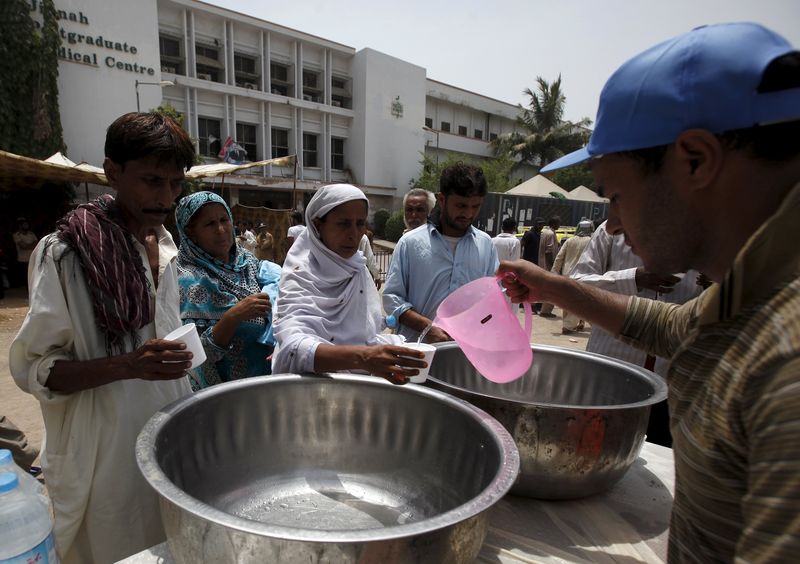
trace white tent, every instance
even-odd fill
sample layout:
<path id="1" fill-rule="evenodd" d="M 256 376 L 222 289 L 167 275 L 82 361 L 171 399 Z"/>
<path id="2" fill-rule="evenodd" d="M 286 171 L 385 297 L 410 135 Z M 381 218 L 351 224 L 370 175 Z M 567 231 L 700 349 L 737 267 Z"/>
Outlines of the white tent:
<path id="1" fill-rule="evenodd" d="M 593 190 L 581 185 L 567 193 L 567 198 L 571 200 L 594 202 L 608 203 L 609 199 L 598 196 Z"/>
<path id="2" fill-rule="evenodd" d="M 538 175 L 505 192 L 507 195 L 545 197 L 552 197 L 551 192 L 555 192 L 568 197 L 568 192 L 563 189 L 542 175 Z"/>

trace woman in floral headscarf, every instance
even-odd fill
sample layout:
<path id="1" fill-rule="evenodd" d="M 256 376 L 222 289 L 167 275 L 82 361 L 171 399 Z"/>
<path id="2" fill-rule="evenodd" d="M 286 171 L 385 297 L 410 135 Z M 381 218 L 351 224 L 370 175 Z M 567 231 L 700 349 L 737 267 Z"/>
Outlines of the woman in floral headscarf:
<path id="1" fill-rule="evenodd" d="M 191 373 L 192 387 L 196 390 L 219 383 L 247 377 L 272 373 L 269 358 L 272 353 L 275 342 L 272 332 L 271 306 L 276 298 L 281 267 L 271 262 L 259 260 L 235 243 L 231 211 L 223 199 L 212 192 L 199 192 L 182 198 L 176 211 L 176 221 L 181 240 L 177 261 L 180 288 L 181 316 L 184 323 L 196 323 L 208 360 Z"/>

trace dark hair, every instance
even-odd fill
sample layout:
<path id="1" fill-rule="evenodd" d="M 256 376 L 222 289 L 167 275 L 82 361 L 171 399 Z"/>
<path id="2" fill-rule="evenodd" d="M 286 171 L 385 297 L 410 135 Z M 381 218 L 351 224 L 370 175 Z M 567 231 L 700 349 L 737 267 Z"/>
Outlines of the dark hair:
<path id="1" fill-rule="evenodd" d="M 502 230 L 505 231 L 515 230 L 517 226 L 517 222 L 514 218 L 511 217 L 505 218 L 502 223 Z"/>
<path id="2" fill-rule="evenodd" d="M 561 222 L 561 220 L 560 216 L 556 215 L 552 216 L 551 216 L 548 222 L 549 227 L 560 226 Z"/>
<path id="3" fill-rule="evenodd" d="M 154 112 L 146 113 L 131 112 L 120 116 L 108 127 L 104 149 L 106 157 L 112 161 L 123 166 L 127 161 L 140 159 L 156 155 L 160 161 L 172 160 L 183 170 L 189 170 L 194 162 L 195 154 L 194 145 L 186 132 L 173 120 L 166 115 Z"/>
<path id="4" fill-rule="evenodd" d="M 727 150 L 748 151 L 753 158 L 778 163 L 794 159 L 800 152 L 800 120 L 764 125 L 756 125 L 752 127 L 724 132 L 716 136 Z M 800 52 L 793 52 L 777 58 L 771 62 L 765 70 L 757 90 L 761 93 L 775 92 L 800 87 Z M 671 144 L 617 153 L 622 156 L 633 159 L 639 163 L 647 174 L 658 173 Z"/>
<path id="5" fill-rule="evenodd" d="M 488 190 L 487 183 L 482 171 L 479 167 L 469 165 L 460 161 L 443 169 L 440 179 L 440 191 L 445 195 L 455 194 L 462 197 L 481 196 L 485 196 Z"/>

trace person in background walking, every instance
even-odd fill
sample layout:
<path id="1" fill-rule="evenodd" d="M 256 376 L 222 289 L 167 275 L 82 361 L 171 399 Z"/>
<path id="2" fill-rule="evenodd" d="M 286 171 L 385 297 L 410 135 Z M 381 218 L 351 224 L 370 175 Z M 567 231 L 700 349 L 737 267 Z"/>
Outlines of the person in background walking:
<path id="1" fill-rule="evenodd" d="M 564 276 L 569 276 L 578 262 L 590 241 L 593 225 L 590 220 L 582 220 L 577 227 L 575 235 L 566 241 L 561 247 L 557 255 L 551 271 Z M 569 334 L 578 331 L 583 331 L 585 326 L 584 321 L 565 309 L 563 310 L 562 327 L 562 334 Z"/>
<path id="2" fill-rule="evenodd" d="M 541 230 L 540 237 L 538 260 L 538 266 L 548 271 L 552 269 L 559 248 L 559 244 L 555 233 L 561 224 L 560 216 L 552 216 L 549 220 L 547 225 Z M 552 313 L 554 305 L 550 303 L 542 303 L 538 314 L 543 317 L 550 318 L 557 317 Z"/>
<path id="3" fill-rule="evenodd" d="M 287 253 L 297 238 L 305 231 L 306 227 L 304 224 L 303 214 L 299 211 L 296 210 L 292 212 L 291 217 L 292 225 L 288 228 L 287 233 L 286 246 L 287 244 Z"/>
<path id="4" fill-rule="evenodd" d="M 18 226 L 18 230 L 13 233 L 13 238 L 16 248 L 17 259 L 16 264 L 16 277 L 18 285 L 23 286 L 27 289 L 28 285 L 28 266 L 31 255 L 38 242 L 38 237 L 31 231 L 27 219 L 23 217 L 17 218 Z"/>
<path id="5" fill-rule="evenodd" d="M 496 249 L 499 260 L 519 260 L 521 248 L 520 243 L 516 236 L 516 231 L 517 225 L 516 221 L 513 217 L 509 217 L 503 220 L 502 227 L 502 232 L 491 240 Z"/>

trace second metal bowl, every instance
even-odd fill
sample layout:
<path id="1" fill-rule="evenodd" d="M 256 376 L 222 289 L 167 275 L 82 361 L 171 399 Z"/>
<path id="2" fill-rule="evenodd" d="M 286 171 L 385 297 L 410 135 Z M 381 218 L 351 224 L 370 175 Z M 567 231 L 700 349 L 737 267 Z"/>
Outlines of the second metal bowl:
<path id="1" fill-rule="evenodd" d="M 622 477 L 636 458 L 644 440 L 651 405 L 666 399 L 666 385 L 661 377 L 643 368 L 605 356 L 553 346 L 533 345 L 533 363 L 528 372 L 517 380 L 506 384 L 496 384 L 482 377 L 454 342 L 437 346 L 428 381 L 434 387 L 467 400 L 496 418 L 512 435 L 519 449 L 521 466 L 519 477 L 511 493 L 542 499 L 564 499 L 584 497 L 609 489 Z"/>

